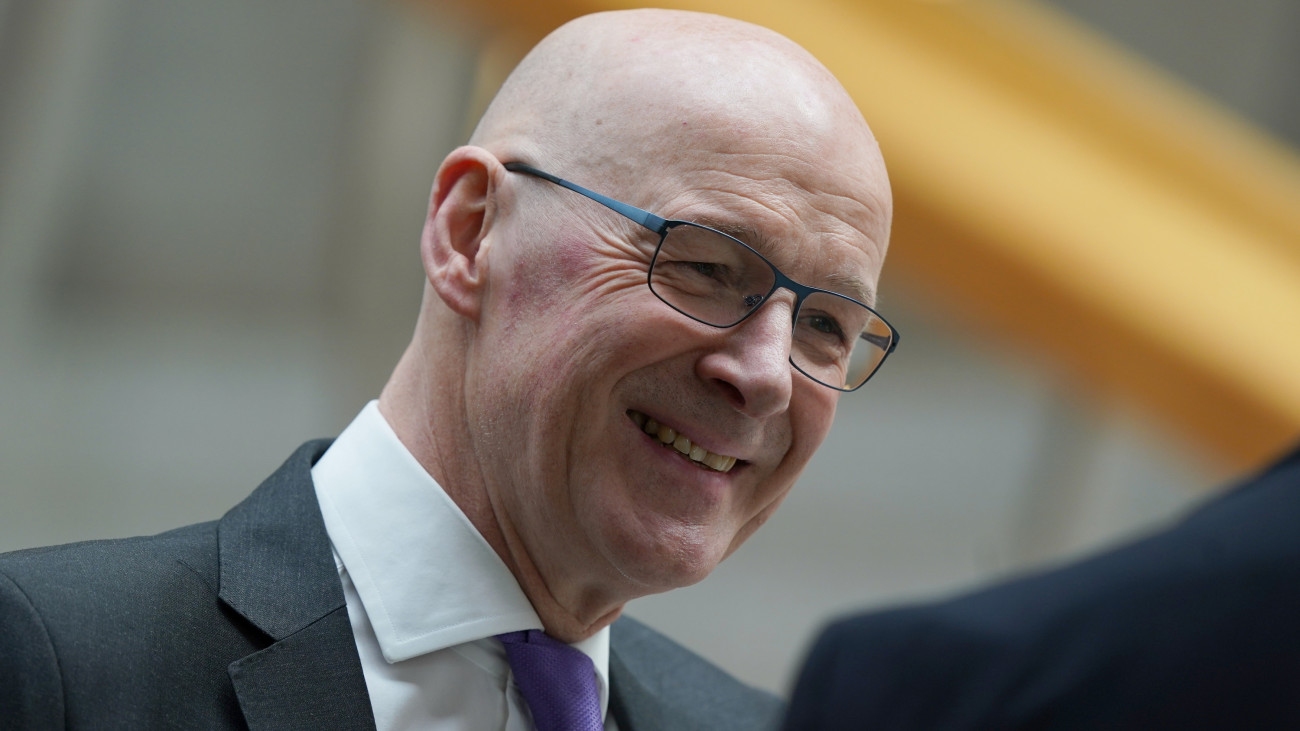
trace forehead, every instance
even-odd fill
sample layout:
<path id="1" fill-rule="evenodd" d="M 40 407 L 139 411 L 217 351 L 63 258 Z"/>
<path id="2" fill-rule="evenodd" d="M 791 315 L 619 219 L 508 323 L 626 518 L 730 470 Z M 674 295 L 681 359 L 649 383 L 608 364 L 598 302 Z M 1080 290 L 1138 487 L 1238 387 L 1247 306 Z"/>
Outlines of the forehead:
<path id="1" fill-rule="evenodd" d="M 802 283 L 870 297 L 887 247 L 892 205 L 883 163 L 874 139 L 853 102 L 825 68 L 788 41 L 748 31 L 703 41 L 694 35 L 677 39 L 690 47 L 692 53 L 668 54 L 636 33 L 608 49 L 613 57 L 594 78 L 589 64 L 580 68 L 591 88 L 574 109 L 546 127 L 562 135 L 560 168 L 589 187 L 660 215 L 716 227 L 754 246 L 786 273 Z"/>
<path id="2" fill-rule="evenodd" d="M 652 198 L 661 216 L 699 223 L 729 234 L 755 248 L 785 273 L 801 283 L 845 294 L 868 304 L 874 304 L 876 287 L 886 249 L 889 230 L 888 189 L 882 190 L 867 176 L 842 173 L 792 155 L 728 155 L 696 156 L 696 164 L 656 177 Z"/>

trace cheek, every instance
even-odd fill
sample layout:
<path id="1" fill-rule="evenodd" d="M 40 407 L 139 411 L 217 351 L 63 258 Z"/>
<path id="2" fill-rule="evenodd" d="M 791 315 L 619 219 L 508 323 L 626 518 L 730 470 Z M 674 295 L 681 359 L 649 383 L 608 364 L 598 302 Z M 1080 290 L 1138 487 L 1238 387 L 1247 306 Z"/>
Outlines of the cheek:
<path id="1" fill-rule="evenodd" d="M 530 351 L 566 350 L 566 353 L 550 353 L 546 357 L 564 360 L 578 357 L 601 362 L 621 359 L 619 354 L 629 346 L 629 339 L 641 338 L 643 328 L 634 326 L 646 316 L 646 300 L 654 300 L 645 283 L 645 266 L 603 239 L 588 236 L 560 235 L 554 238 L 524 244 L 504 268 L 499 270 L 494 285 L 503 298 L 497 310 L 499 327 L 507 333 L 510 340 Z"/>
<path id="2" fill-rule="evenodd" d="M 510 261 L 510 270 L 498 269 L 496 287 L 503 294 L 492 312 L 483 341 L 493 352 L 483 360 L 496 379 L 529 403 L 530 410 L 539 409 L 547 397 L 571 398 L 570 390 L 588 388 L 603 377 L 616 377 L 641 349 L 635 344 L 643 329 L 636 315 L 643 306 L 633 295 L 645 287 L 639 273 L 625 263 L 595 250 L 588 240 L 564 236 L 539 245 Z"/>
<path id="3" fill-rule="evenodd" d="M 580 288 L 583 276 L 594 266 L 597 256 L 586 241 L 573 236 L 562 236 L 543 245 L 532 246 L 529 250 L 521 252 L 506 274 L 509 281 L 502 282 L 502 289 L 506 294 L 506 308 L 508 312 L 518 315 L 559 306 L 571 300 L 571 294 Z"/>
<path id="4" fill-rule="evenodd" d="M 796 390 L 793 398 L 790 424 L 791 436 L 789 446 L 782 461 L 772 475 L 768 479 L 774 487 L 767 491 L 759 491 L 756 505 L 758 524 L 764 522 L 786 496 L 828 434 L 834 420 L 838 394 L 819 385 L 808 383 L 809 388 Z"/>
<path id="5" fill-rule="evenodd" d="M 792 421 L 793 441 L 791 452 L 800 456 L 804 465 L 824 441 L 832 427 L 840 393 L 811 382 L 799 375 L 795 375 L 804 382 L 792 397 Z"/>

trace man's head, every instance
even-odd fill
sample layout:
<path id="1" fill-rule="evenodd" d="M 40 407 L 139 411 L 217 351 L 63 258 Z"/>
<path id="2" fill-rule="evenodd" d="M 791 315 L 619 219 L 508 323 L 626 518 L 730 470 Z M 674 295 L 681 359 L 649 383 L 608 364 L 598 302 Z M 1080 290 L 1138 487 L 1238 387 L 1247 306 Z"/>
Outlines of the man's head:
<path id="1" fill-rule="evenodd" d="M 771 31 L 717 16 L 648 10 L 590 15 L 563 26 L 535 48 L 503 85 L 466 146 L 451 152 L 438 173 L 421 248 L 429 285 L 416 336 L 380 403 L 401 438 L 500 552 L 553 633 L 579 637 L 612 620 L 626 599 L 692 583 L 704 577 L 772 514 L 829 430 L 839 392 L 813 381 L 790 366 L 794 294 L 780 289 L 746 320 L 726 330 L 699 323 L 664 304 L 647 286 L 647 272 L 659 237 L 598 203 L 533 176 L 506 171 L 504 163 L 523 162 L 665 218 L 703 223 L 739 237 L 797 282 L 871 301 L 886 250 L 892 203 L 879 149 L 856 108 L 830 73 L 798 46 Z M 737 462 L 725 473 L 688 458 L 643 432 L 647 418 L 667 426 L 701 449 Z"/>

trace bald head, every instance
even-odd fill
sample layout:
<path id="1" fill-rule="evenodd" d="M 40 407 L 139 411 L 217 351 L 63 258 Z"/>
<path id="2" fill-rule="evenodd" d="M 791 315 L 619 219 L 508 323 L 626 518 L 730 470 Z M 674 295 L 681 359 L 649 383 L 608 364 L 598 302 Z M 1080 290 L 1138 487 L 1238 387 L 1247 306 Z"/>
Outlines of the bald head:
<path id="1" fill-rule="evenodd" d="M 644 175 L 647 169 L 701 164 L 701 154 L 771 154 L 770 143 L 779 138 L 785 153 L 851 172 L 859 193 L 884 229 L 876 231 L 883 246 L 892 209 L 883 162 L 874 138 L 853 101 L 829 71 L 801 47 L 776 32 L 741 21 L 703 13 L 648 9 L 600 13 L 579 18 L 557 29 L 534 48 L 507 79 L 469 141 L 493 152 L 502 159 L 534 161 L 595 185 Z"/>

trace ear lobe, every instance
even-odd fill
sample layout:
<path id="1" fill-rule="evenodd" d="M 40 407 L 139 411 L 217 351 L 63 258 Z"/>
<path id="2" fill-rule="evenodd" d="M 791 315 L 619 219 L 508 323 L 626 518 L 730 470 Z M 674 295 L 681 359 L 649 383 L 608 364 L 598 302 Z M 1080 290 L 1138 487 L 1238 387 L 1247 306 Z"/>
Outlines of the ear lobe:
<path id="1" fill-rule="evenodd" d="M 487 235 L 492 225 L 495 209 L 493 203 L 494 183 L 500 164 L 495 157 L 482 148 L 462 147 L 451 152 L 443 162 L 436 176 L 421 242 L 421 256 L 427 279 L 443 301 L 454 311 L 475 321 L 479 316 L 482 292 L 486 282 Z"/>

